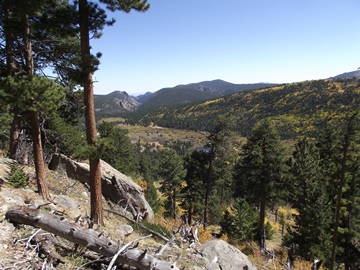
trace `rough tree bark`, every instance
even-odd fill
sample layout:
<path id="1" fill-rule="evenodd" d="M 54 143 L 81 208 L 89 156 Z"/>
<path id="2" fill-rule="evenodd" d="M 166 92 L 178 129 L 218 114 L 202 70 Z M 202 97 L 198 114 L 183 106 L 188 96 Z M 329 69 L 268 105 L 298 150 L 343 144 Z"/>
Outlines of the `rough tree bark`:
<path id="1" fill-rule="evenodd" d="M 37 227 L 64 238 L 65 239 L 74 243 L 80 245 L 100 254 L 107 257 L 112 257 L 117 254 L 117 251 L 123 246 L 112 240 L 107 238 L 100 233 L 92 229 L 86 229 L 79 226 L 53 216 L 37 209 L 32 209 L 25 207 L 18 207 L 10 210 L 6 213 L 6 218 L 12 222 L 15 223 L 25 224 Z M 116 260 L 116 264 L 125 264 L 136 267 L 143 270 L 167 270 L 169 269 L 178 270 L 176 265 L 160 260 L 154 256 L 147 254 L 147 251 L 134 248 L 129 248 L 120 253 Z"/>
<path id="2" fill-rule="evenodd" d="M 3 31 L 5 39 L 6 63 L 6 74 L 10 77 L 14 77 L 16 72 L 15 52 L 14 47 L 14 37 L 12 24 L 10 21 L 13 12 L 11 9 L 11 5 L 9 0 L 3 2 L 4 16 L 2 20 L 3 26 Z M 18 117 L 19 111 L 15 105 L 13 109 L 12 107 L 13 118 L 10 129 L 10 136 L 9 155 L 11 159 L 16 159 L 16 152 L 18 145 L 18 140 L 20 133 L 20 118 Z"/>
<path id="3" fill-rule="evenodd" d="M 89 22 L 88 5 L 87 0 L 80 0 L 79 3 L 80 25 L 80 30 L 81 56 L 84 92 L 85 116 L 86 132 L 87 142 L 89 146 L 95 145 L 97 135 L 94 105 L 93 85 L 91 65 L 90 43 L 89 30 Z M 94 223 L 103 225 L 102 199 L 101 178 L 100 157 L 89 157 L 90 171 L 90 182 L 91 204 L 91 218 Z"/>
<path id="4" fill-rule="evenodd" d="M 39 113 L 36 111 L 30 111 L 30 117 L 32 132 L 33 147 L 34 161 L 36 172 L 38 191 L 44 199 L 50 199 L 50 195 L 47 184 L 45 176 L 45 167 L 43 158 L 43 154 L 41 138 L 41 134 L 39 120 Z M 28 76 L 34 76 L 34 66 L 32 54 L 32 44 L 30 38 L 30 30 L 29 19 L 27 13 L 21 17 L 22 25 L 23 37 L 24 49 L 24 53 L 26 65 L 26 72 Z"/>

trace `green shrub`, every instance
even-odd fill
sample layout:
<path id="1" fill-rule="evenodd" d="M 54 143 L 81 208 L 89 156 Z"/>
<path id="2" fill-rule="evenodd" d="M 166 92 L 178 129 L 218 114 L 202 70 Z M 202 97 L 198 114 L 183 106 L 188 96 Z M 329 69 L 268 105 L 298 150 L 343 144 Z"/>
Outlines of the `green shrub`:
<path id="1" fill-rule="evenodd" d="M 27 185 L 27 181 L 28 175 L 24 172 L 23 167 L 16 162 L 12 162 L 10 165 L 10 170 L 7 176 L 7 181 L 8 179 L 9 184 L 16 188 L 21 188 L 26 186 Z"/>

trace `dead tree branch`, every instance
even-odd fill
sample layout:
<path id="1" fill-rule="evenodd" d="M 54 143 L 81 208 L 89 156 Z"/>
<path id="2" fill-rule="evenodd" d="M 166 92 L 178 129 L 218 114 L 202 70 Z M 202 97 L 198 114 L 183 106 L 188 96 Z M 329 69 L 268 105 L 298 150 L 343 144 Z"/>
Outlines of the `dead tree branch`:
<path id="1" fill-rule="evenodd" d="M 9 210 L 6 214 L 6 218 L 14 223 L 30 225 L 50 232 L 74 243 L 87 248 L 106 257 L 113 257 L 121 247 L 118 243 L 101 235 L 100 237 L 99 232 L 92 229 L 86 229 L 79 226 L 53 216 L 38 209 L 31 209 L 27 207 L 19 207 Z M 160 260 L 154 256 L 150 255 L 139 249 L 134 248 L 132 249 L 128 249 L 117 257 L 116 264 L 125 264 L 133 266 L 143 270 L 166 270 L 171 269 L 178 270 L 178 268 L 167 262 Z"/>

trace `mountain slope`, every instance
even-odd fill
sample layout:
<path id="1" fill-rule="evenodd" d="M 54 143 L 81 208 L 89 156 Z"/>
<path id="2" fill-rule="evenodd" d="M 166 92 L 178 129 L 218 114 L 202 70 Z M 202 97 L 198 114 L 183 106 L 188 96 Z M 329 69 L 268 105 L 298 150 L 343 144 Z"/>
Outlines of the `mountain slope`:
<path id="1" fill-rule="evenodd" d="M 356 78 L 360 78 L 360 70 L 355 70 L 357 71 L 347 72 L 334 76 L 335 77 L 331 77 L 331 79 L 341 79 L 350 78 L 348 79 Z"/>
<path id="2" fill-rule="evenodd" d="M 149 95 L 142 97 L 137 100 L 142 103 L 141 108 L 146 109 L 164 106 L 177 105 L 207 100 L 241 91 L 264 88 L 276 85 L 276 84 L 265 83 L 247 84 L 235 84 L 231 83 L 221 80 L 215 80 L 211 81 L 206 81 L 197 83 L 193 83 L 185 85 L 179 85 L 172 88 L 164 88 L 154 93 L 150 97 Z"/>
<path id="3" fill-rule="evenodd" d="M 311 135 L 315 132 L 332 116 L 340 116 L 351 110 L 359 109 L 360 103 L 360 79 L 339 79 L 337 80 L 326 80 L 308 81 L 290 84 L 286 84 L 264 89 L 239 92 L 231 95 L 190 105 L 167 108 L 159 108 L 155 111 L 149 112 L 138 121 L 145 124 L 151 122 L 161 126 L 174 128 L 211 131 L 213 126 L 214 121 L 218 115 L 229 113 L 235 118 L 237 132 L 244 136 L 249 135 L 254 124 L 258 121 L 266 117 L 271 117 L 277 124 L 283 138 L 293 138 L 299 135 L 304 134 Z"/>
<path id="4" fill-rule="evenodd" d="M 94 95 L 94 99 L 95 111 L 98 113 L 102 113 L 113 114 L 121 112 L 127 112 L 136 110 L 140 103 L 123 91 L 115 91 L 111 93 L 106 95 Z"/>

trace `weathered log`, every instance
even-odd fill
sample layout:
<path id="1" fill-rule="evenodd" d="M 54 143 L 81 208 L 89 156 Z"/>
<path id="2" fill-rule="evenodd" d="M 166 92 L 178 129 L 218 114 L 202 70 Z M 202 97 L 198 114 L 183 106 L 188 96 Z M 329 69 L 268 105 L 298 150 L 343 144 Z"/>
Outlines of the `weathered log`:
<path id="1" fill-rule="evenodd" d="M 161 235 L 161 234 L 154 231 L 146 227 L 141 224 L 140 223 L 128 218 L 127 216 L 120 213 L 116 211 L 108 209 L 103 209 L 104 211 L 120 216 L 133 223 L 137 225 L 136 226 L 140 227 L 145 230 L 161 239 L 167 242 L 171 240 L 166 237 L 167 236 Z"/>
<path id="2" fill-rule="evenodd" d="M 53 216 L 38 209 L 31 209 L 27 207 L 17 207 L 6 212 L 6 218 L 13 223 L 24 224 L 30 225 L 45 230 L 61 237 L 76 244 L 78 244 L 107 257 L 113 257 L 121 247 L 118 243 L 104 236 L 98 232 L 92 229 L 86 229 L 60 218 Z M 155 257 L 139 249 L 133 248 L 132 249 L 128 248 L 117 257 L 116 262 L 118 264 L 125 264 L 133 266 L 143 270 L 163 270 L 178 269 L 176 266 L 168 262 L 162 261 Z"/>

